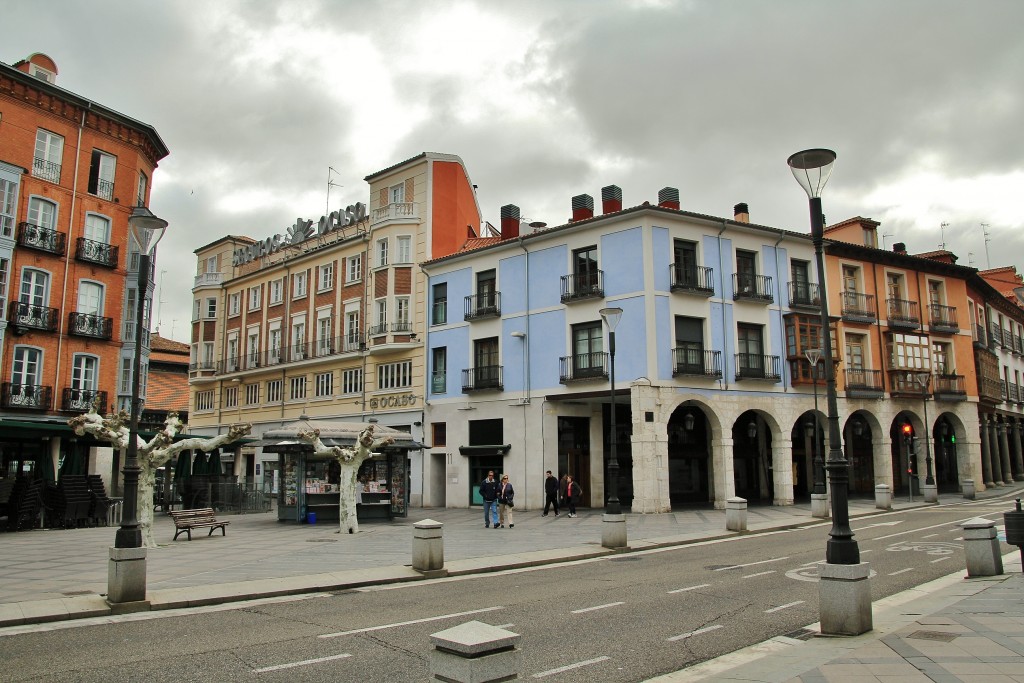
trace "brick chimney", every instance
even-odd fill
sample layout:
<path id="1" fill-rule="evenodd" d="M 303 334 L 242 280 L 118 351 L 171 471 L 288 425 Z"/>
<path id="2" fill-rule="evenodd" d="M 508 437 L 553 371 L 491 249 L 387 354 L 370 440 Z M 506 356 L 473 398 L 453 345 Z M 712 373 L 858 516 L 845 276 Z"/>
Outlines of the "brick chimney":
<path id="1" fill-rule="evenodd" d="M 500 211 L 501 223 L 501 235 L 502 239 L 508 239 L 518 237 L 520 228 L 520 208 L 515 205 L 509 204 L 501 207 Z"/>
<path id="2" fill-rule="evenodd" d="M 734 206 L 734 219 L 736 222 L 749 223 L 750 219 L 748 205 L 745 203 L 739 203 Z"/>
<path id="3" fill-rule="evenodd" d="M 610 185 L 602 188 L 602 197 L 603 213 L 605 214 L 622 211 L 622 192 L 621 188 L 615 185 Z"/>
<path id="4" fill-rule="evenodd" d="M 658 205 L 662 207 L 679 210 L 680 209 L 679 192 L 677 188 L 665 187 L 658 192 Z"/>
<path id="5" fill-rule="evenodd" d="M 894 253 L 902 255 L 907 255 L 906 247 L 905 243 L 900 242 L 893 244 L 893 249 Z"/>
<path id="6" fill-rule="evenodd" d="M 572 221 L 577 221 L 587 219 L 593 217 L 594 200 L 592 196 L 585 194 L 572 197 Z"/>

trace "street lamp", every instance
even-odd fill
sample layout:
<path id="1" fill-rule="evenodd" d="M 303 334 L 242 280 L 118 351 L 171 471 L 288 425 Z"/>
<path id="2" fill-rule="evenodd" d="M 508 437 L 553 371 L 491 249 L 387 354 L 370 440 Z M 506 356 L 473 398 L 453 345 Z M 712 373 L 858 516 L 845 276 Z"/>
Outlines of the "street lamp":
<path id="1" fill-rule="evenodd" d="M 623 310 L 617 307 L 608 307 L 598 310 L 609 331 L 609 358 L 611 394 L 610 399 L 610 426 L 608 476 L 609 494 L 602 526 L 602 546 L 610 548 L 626 546 L 626 528 L 620 505 L 618 480 L 619 466 L 617 455 L 616 409 L 615 392 L 615 330 L 621 318 Z"/>
<path id="2" fill-rule="evenodd" d="M 937 502 L 937 492 L 932 470 L 932 459 L 930 447 L 931 433 L 927 410 L 928 389 L 931 381 L 931 372 L 924 371 L 911 374 L 914 380 L 921 388 L 924 417 L 924 439 L 926 454 L 926 477 L 923 492 L 926 502 Z"/>
<path id="3" fill-rule="evenodd" d="M 814 401 L 814 426 L 813 447 L 814 451 L 813 464 L 813 494 L 827 494 L 824 480 L 824 468 L 821 456 L 818 435 L 818 403 L 817 384 L 818 364 L 822 358 L 823 352 L 821 348 L 805 350 L 805 355 L 811 367 Z"/>

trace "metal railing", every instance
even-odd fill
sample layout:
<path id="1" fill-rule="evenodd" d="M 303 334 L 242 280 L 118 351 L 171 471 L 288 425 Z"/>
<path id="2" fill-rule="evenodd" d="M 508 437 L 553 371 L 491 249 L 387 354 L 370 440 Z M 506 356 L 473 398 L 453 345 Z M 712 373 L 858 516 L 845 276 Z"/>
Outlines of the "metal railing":
<path id="1" fill-rule="evenodd" d="M 889 374 L 891 393 L 896 394 L 907 394 L 924 397 L 928 395 L 927 385 L 924 387 L 917 381 L 916 376 L 922 372 L 921 370 L 893 370 Z"/>
<path id="2" fill-rule="evenodd" d="M 47 331 L 56 331 L 58 322 L 59 310 L 55 308 L 43 306 L 38 306 L 13 300 L 9 305 L 8 320 L 13 326 Z"/>
<path id="3" fill-rule="evenodd" d="M 76 312 L 71 312 L 69 315 L 69 324 L 68 333 L 73 335 L 90 337 L 101 339 L 112 339 L 113 319 L 109 317 L 104 317 L 96 315 Z"/>
<path id="4" fill-rule="evenodd" d="M 751 300 L 769 303 L 774 301 L 772 289 L 772 278 L 768 276 L 745 273 L 733 273 L 734 300 Z"/>
<path id="5" fill-rule="evenodd" d="M 483 294 L 465 296 L 464 301 L 464 320 L 468 321 L 470 320 L 500 316 L 501 312 L 501 295 L 500 291 L 496 291 Z"/>
<path id="6" fill-rule="evenodd" d="M 797 307 L 820 308 L 821 304 L 820 292 L 820 288 L 817 283 L 795 282 L 789 282 L 789 303 L 791 307 Z"/>
<path id="7" fill-rule="evenodd" d="M 950 374 L 938 374 L 933 376 L 932 381 L 933 393 L 937 395 L 939 394 L 952 395 L 966 395 L 966 380 L 964 375 Z"/>
<path id="8" fill-rule="evenodd" d="M 874 322 L 877 318 L 875 310 L 874 295 L 863 294 L 858 292 L 846 290 L 840 293 L 841 301 L 841 314 L 844 319 L 865 322 Z"/>
<path id="9" fill-rule="evenodd" d="M 696 376 L 722 378 L 721 351 L 706 350 L 699 346 L 679 346 L 672 349 L 672 370 L 673 376 Z"/>
<path id="10" fill-rule="evenodd" d="M 39 178 L 55 183 L 60 183 L 62 165 L 38 157 L 34 157 L 32 175 Z"/>
<path id="11" fill-rule="evenodd" d="M 386 335 L 388 331 L 388 323 L 377 323 L 368 327 L 367 336 L 377 336 Z"/>
<path id="12" fill-rule="evenodd" d="M 920 325 L 919 303 L 914 301 L 892 298 L 886 299 L 888 325 L 891 327 L 915 328 Z"/>
<path id="13" fill-rule="evenodd" d="M 781 380 L 781 360 L 779 356 L 739 353 L 735 355 L 736 380 L 749 379 L 776 381 Z"/>
<path id="14" fill-rule="evenodd" d="M 19 226 L 17 241 L 18 245 L 63 256 L 66 249 L 66 237 L 64 233 L 27 222 L 21 222 Z"/>
<path id="15" fill-rule="evenodd" d="M 462 388 L 463 392 L 486 389 L 503 389 L 503 366 L 499 365 L 492 365 L 464 369 L 462 372 Z"/>
<path id="16" fill-rule="evenodd" d="M 114 185 L 113 181 L 102 179 L 97 179 L 95 195 L 108 201 L 113 199 L 113 193 Z"/>
<path id="17" fill-rule="evenodd" d="M 559 382 L 563 384 L 576 381 L 608 378 L 608 354 L 603 352 L 592 352 L 560 357 L 560 377 Z"/>
<path id="18" fill-rule="evenodd" d="M 398 202 L 389 204 L 373 209 L 371 223 L 377 223 L 392 219 L 404 219 L 416 217 L 415 202 Z"/>
<path id="19" fill-rule="evenodd" d="M 997 323 L 993 322 L 989 326 L 990 346 L 1003 346 L 1003 333 L 1002 329 Z"/>
<path id="20" fill-rule="evenodd" d="M 929 304 L 929 312 L 930 326 L 933 331 L 940 331 L 955 332 L 959 331 L 959 326 L 957 320 L 957 311 L 955 307 L 937 304 Z"/>
<path id="21" fill-rule="evenodd" d="M 392 323 L 391 328 L 392 333 L 408 334 L 412 332 L 412 326 L 411 322 L 407 321 L 400 321 L 398 322 Z"/>
<path id="22" fill-rule="evenodd" d="M 364 350 L 364 337 L 353 334 L 321 339 L 252 353 L 246 353 L 237 357 L 231 357 L 217 361 L 207 361 L 191 364 L 190 370 L 213 370 L 218 374 L 228 374 L 234 372 L 303 361 L 315 358 L 322 358 L 358 352 Z"/>
<path id="23" fill-rule="evenodd" d="M 847 391 L 852 390 L 883 391 L 883 385 L 882 374 L 880 370 L 865 369 L 848 369 L 844 370 L 845 380 L 845 387 Z"/>
<path id="24" fill-rule="evenodd" d="M 985 328 L 981 323 L 975 323 L 974 328 L 975 337 L 974 342 L 983 347 L 987 347 L 987 336 Z"/>
<path id="25" fill-rule="evenodd" d="M 714 295 L 714 286 L 713 271 L 712 267 L 696 266 L 688 266 L 674 263 L 669 265 L 671 278 L 670 287 L 671 291 L 689 292 L 709 296 Z"/>
<path id="26" fill-rule="evenodd" d="M 107 406 L 107 392 L 100 390 L 90 390 L 70 388 L 64 388 L 61 405 L 62 410 L 69 411 L 87 412 L 95 403 L 96 407 L 96 412 L 101 415 L 106 414 Z"/>
<path id="27" fill-rule="evenodd" d="M 157 487 L 154 491 L 154 506 L 162 510 L 178 509 L 197 509 L 211 507 L 220 513 L 233 514 L 266 513 L 271 510 L 273 495 L 262 490 L 258 484 L 223 481 L 227 479 L 235 479 L 232 475 L 197 475 L 175 480 L 169 488 Z"/>
<path id="28" fill-rule="evenodd" d="M 20 384 L 5 382 L 0 387 L 0 406 L 7 408 L 17 408 L 39 410 L 49 410 L 51 405 L 52 387 L 39 385 Z"/>
<path id="29" fill-rule="evenodd" d="M 118 266 L 119 247 L 117 246 L 91 240 L 84 238 L 78 238 L 76 241 L 76 258 L 79 260 L 94 263 L 108 267 L 113 268 Z"/>
<path id="30" fill-rule="evenodd" d="M 590 298 L 604 297 L 604 274 L 603 269 L 589 272 L 577 273 L 561 276 L 561 302 L 566 302 Z"/>

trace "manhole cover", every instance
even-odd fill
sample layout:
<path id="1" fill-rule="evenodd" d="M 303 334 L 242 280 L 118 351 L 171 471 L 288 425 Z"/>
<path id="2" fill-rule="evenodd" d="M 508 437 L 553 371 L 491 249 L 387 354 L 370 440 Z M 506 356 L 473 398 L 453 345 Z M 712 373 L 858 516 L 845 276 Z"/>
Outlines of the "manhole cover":
<path id="1" fill-rule="evenodd" d="M 638 561 L 642 558 L 638 557 L 620 557 L 616 558 L 612 558 L 608 561 L 614 562 L 633 561 Z"/>
<path id="2" fill-rule="evenodd" d="M 307 542 L 316 543 L 324 543 L 337 542 L 337 539 L 329 539 L 326 538 L 322 539 L 306 539 Z"/>
<path id="3" fill-rule="evenodd" d="M 954 633 L 919 630 L 907 636 L 907 638 L 946 642 L 950 642 L 957 638 L 959 634 Z"/>
<path id="4" fill-rule="evenodd" d="M 805 628 L 803 628 L 792 632 L 784 634 L 783 635 L 788 638 L 805 641 L 815 636 L 815 632 Z"/>

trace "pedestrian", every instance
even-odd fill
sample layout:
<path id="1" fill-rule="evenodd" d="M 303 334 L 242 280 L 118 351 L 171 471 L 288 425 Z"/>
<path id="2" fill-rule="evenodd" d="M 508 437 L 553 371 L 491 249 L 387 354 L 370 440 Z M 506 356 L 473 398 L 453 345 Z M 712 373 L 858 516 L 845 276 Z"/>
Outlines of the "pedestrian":
<path id="1" fill-rule="evenodd" d="M 512 511 L 514 504 L 513 500 L 514 496 L 514 489 L 507 474 L 503 474 L 501 477 L 498 497 L 499 505 L 499 517 L 500 527 L 503 528 L 507 519 L 509 529 L 514 527 Z"/>
<path id="2" fill-rule="evenodd" d="M 582 494 L 582 490 L 578 483 L 576 483 L 571 475 L 566 475 L 566 485 L 565 498 L 569 511 L 568 517 L 573 518 L 577 517 L 576 512 L 576 504 L 579 500 Z"/>
<path id="3" fill-rule="evenodd" d="M 546 501 L 542 516 L 547 516 L 552 505 L 554 509 L 555 516 L 559 516 L 559 483 L 550 470 L 546 471 L 545 486 L 545 491 Z"/>
<path id="4" fill-rule="evenodd" d="M 487 477 L 480 485 L 479 490 L 483 502 L 484 510 L 485 528 L 489 528 L 493 525 L 494 529 L 499 527 L 497 503 L 499 484 L 495 479 L 493 470 L 488 472 Z"/>

